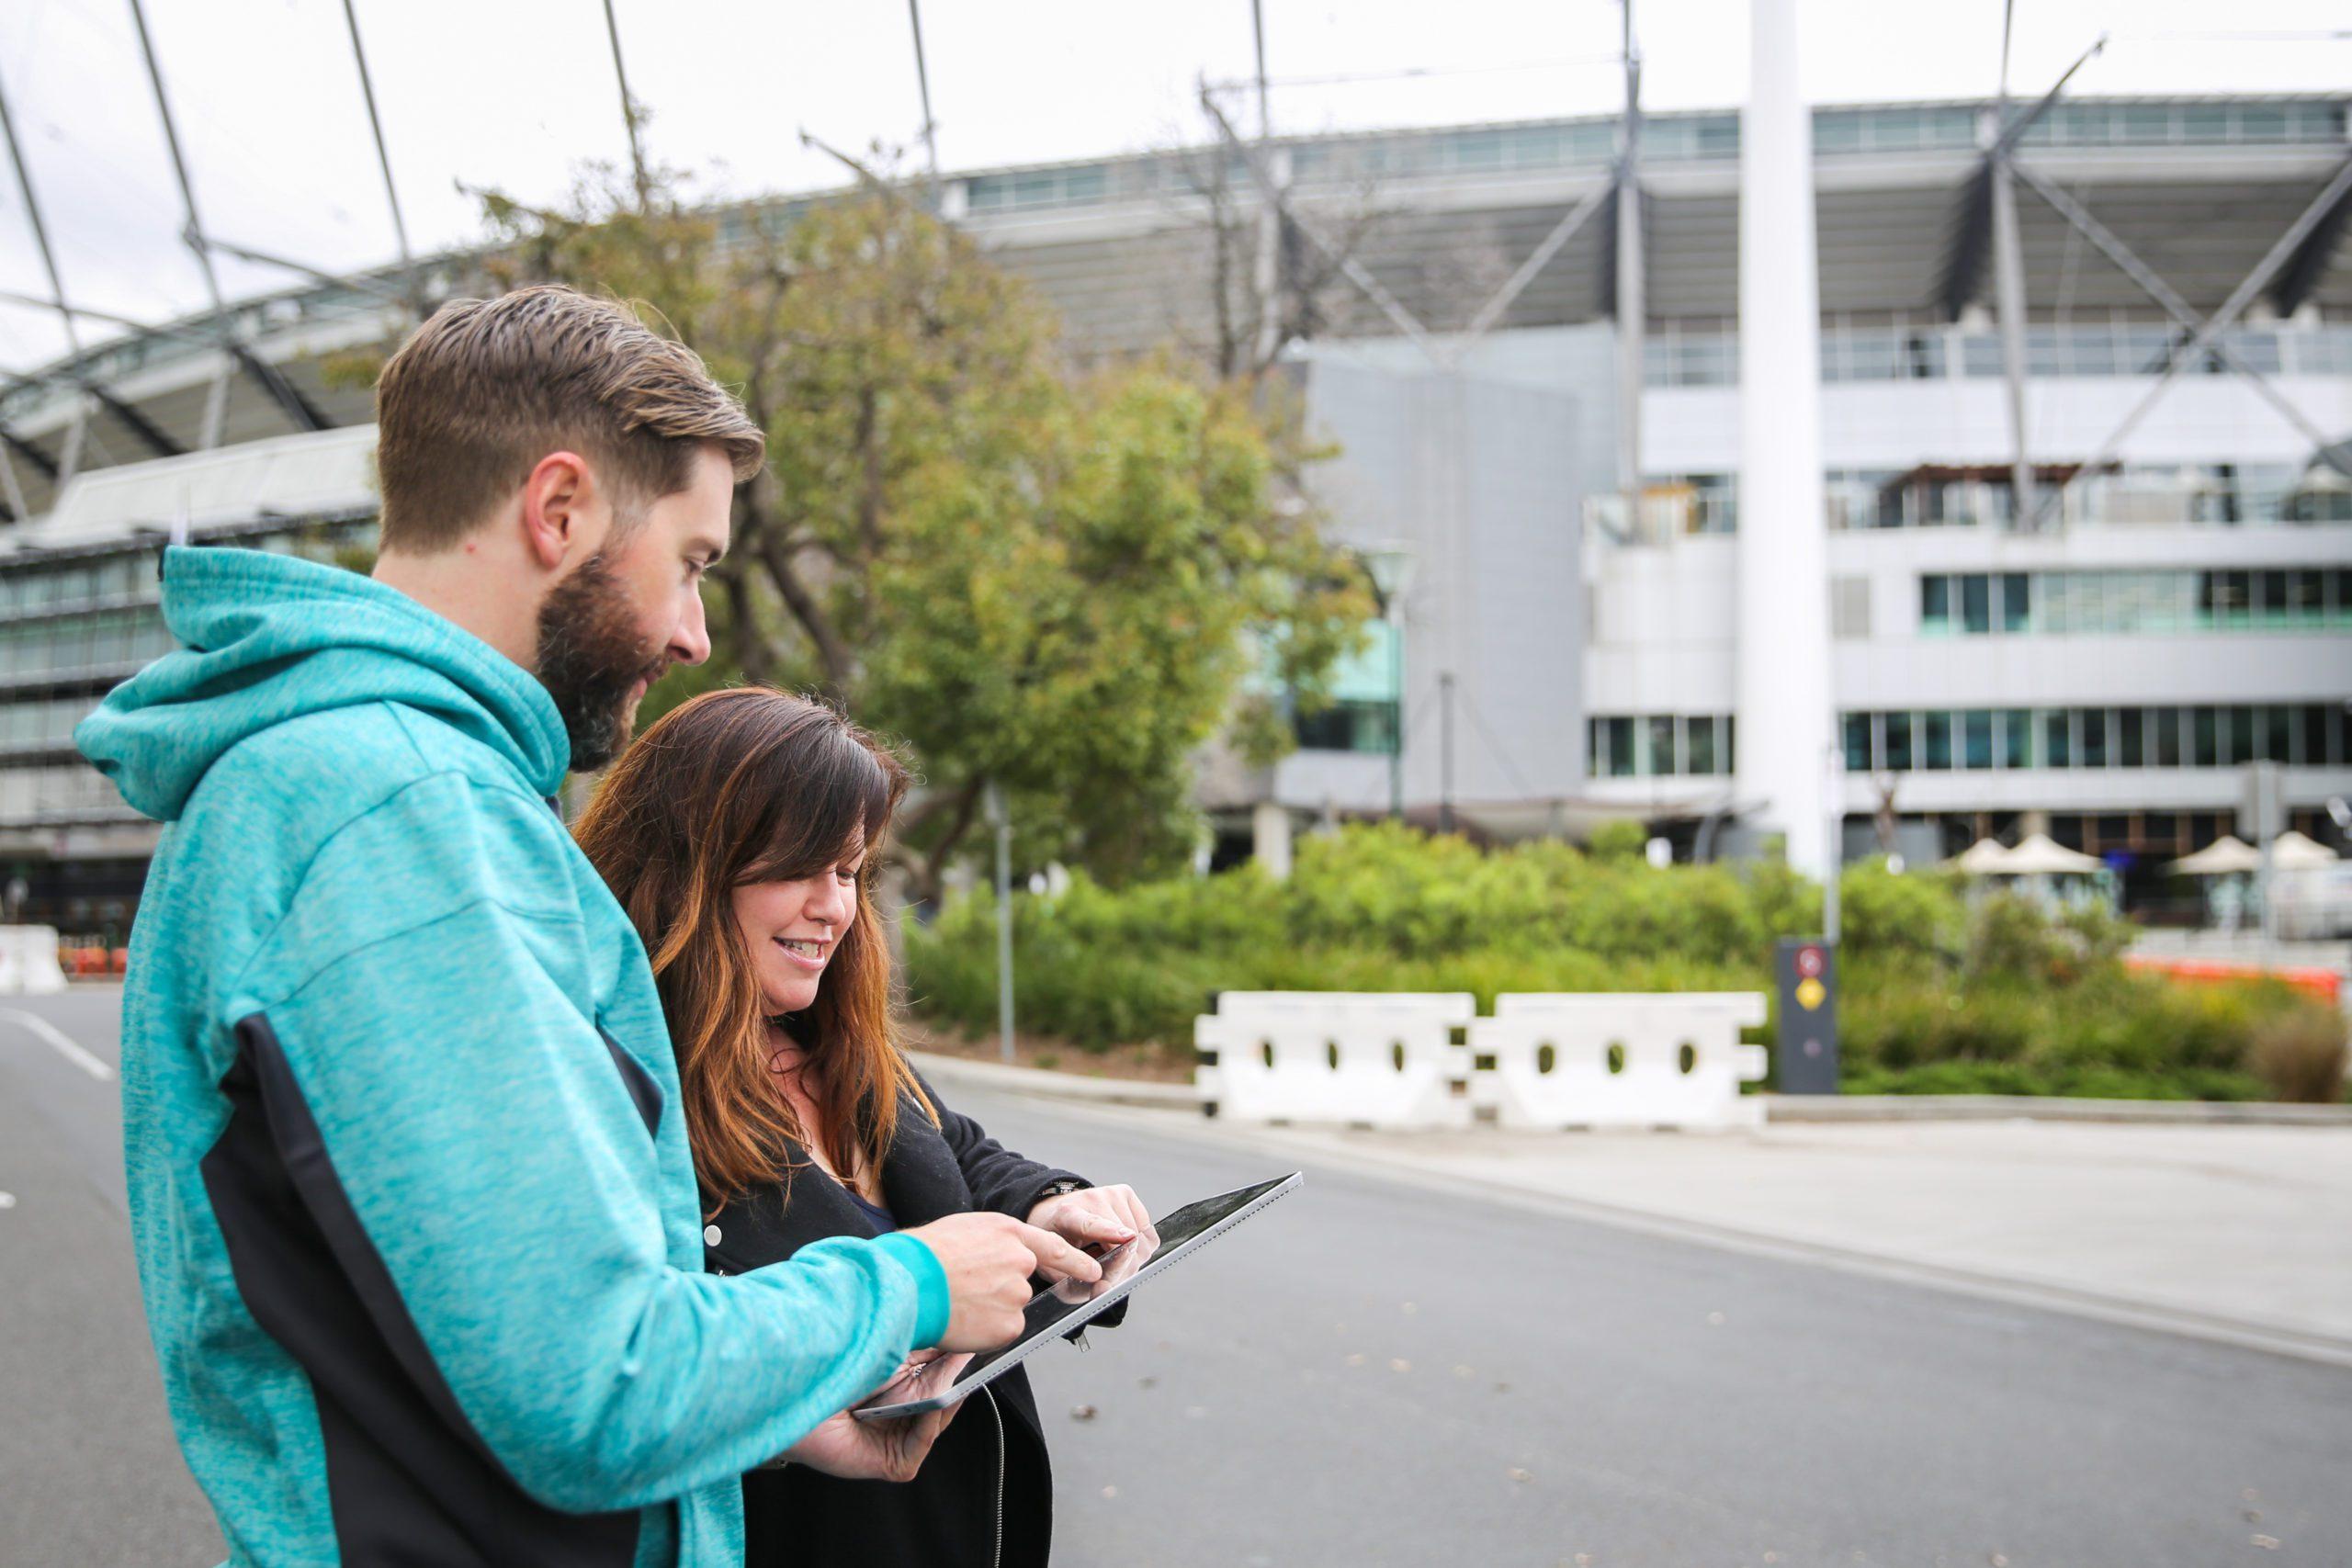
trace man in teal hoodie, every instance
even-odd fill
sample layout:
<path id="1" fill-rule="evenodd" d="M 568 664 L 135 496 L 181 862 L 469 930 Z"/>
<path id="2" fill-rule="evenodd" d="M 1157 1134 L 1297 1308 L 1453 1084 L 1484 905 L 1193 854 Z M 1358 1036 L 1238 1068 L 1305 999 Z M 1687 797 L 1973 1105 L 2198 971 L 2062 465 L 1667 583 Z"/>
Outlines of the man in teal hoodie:
<path id="1" fill-rule="evenodd" d="M 761 433 L 695 358 L 613 306 L 543 288 L 444 309 L 388 364 L 378 390 L 383 547 L 375 580 L 267 552 L 176 548 L 165 556 L 163 610 L 182 647 L 113 694 L 76 739 L 136 808 L 167 824 L 136 922 L 123 1014 L 125 1148 L 141 1279 L 172 1419 L 239 1564 L 738 1565 L 741 1472 L 784 1452 L 844 1474 L 903 1474 L 936 1427 L 876 1434 L 834 1416 L 887 1381 L 918 1347 L 976 1350 L 1012 1337 L 1036 1269 L 1093 1278 L 1094 1265 L 1057 1238 L 995 1215 L 967 1215 L 872 1241 L 829 1241 L 741 1278 L 706 1275 L 700 1207 L 671 1047 L 642 946 L 554 807 L 567 767 L 600 767 L 627 739 L 639 698 L 668 665 L 707 657 L 699 581 L 727 545 L 732 485 L 760 466 Z"/>

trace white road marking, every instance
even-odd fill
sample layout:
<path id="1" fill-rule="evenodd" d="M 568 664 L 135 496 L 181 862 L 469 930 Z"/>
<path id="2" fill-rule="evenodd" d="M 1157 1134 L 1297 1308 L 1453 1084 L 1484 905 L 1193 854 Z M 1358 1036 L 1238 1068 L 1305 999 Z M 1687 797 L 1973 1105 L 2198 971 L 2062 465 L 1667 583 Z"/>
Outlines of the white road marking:
<path id="1" fill-rule="evenodd" d="M 14 1194 L 5 1191 L 0 1191 L 0 1212 L 11 1209 L 16 1205 L 17 1200 Z"/>
<path id="2" fill-rule="evenodd" d="M 103 1082 L 114 1079 L 117 1074 L 110 1066 L 92 1054 L 47 1020 L 24 1010 L 0 1008 L 0 1019 L 23 1026 L 94 1079 Z"/>

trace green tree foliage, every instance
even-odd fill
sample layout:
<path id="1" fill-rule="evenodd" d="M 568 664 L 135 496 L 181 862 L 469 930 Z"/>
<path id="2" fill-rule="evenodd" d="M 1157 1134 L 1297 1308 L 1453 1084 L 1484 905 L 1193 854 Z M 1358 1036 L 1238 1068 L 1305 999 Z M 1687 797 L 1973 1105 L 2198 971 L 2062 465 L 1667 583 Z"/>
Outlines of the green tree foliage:
<path id="1" fill-rule="evenodd" d="M 1272 694 L 1288 688 L 1309 708 L 1328 699 L 1327 678 L 1372 611 L 1356 566 L 1326 544 L 1295 481 L 1308 451 L 1278 387 L 1214 383 L 1166 359 L 1075 373 L 1063 361 L 1052 319 L 1025 286 L 884 181 L 789 218 L 749 209 L 717 214 L 681 205 L 674 178 L 657 178 L 649 202 L 603 170 L 553 212 L 487 198 L 498 241 L 485 264 L 499 285 L 557 280 L 622 298 L 698 352 L 742 397 L 769 436 L 768 466 L 736 493 L 733 547 L 715 576 L 714 660 L 656 688 L 648 716 L 703 688 L 749 678 L 816 692 L 907 748 L 924 787 L 902 820 L 899 853 L 927 894 L 975 826 L 986 781 L 1005 787 L 1027 860 L 1067 859 L 1115 881 L 1175 865 L 1193 840 L 1191 759 L 1220 733 L 1261 762 L 1289 744 Z"/>

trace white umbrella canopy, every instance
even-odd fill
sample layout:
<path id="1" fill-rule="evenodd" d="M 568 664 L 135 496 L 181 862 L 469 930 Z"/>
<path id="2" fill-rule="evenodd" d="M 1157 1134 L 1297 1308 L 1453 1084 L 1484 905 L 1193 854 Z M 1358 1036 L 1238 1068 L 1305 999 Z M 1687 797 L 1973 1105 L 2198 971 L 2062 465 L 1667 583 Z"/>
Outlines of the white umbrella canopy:
<path id="1" fill-rule="evenodd" d="M 1991 837 L 1979 840 L 1951 861 L 1951 866 L 1969 875 L 1997 875 L 2009 874 L 2013 852 Z"/>
<path id="2" fill-rule="evenodd" d="M 2034 834 L 2018 844 L 2007 857 L 1999 874 L 2014 875 L 2061 874 L 2087 874 L 2106 870 L 2104 863 L 2094 856 L 2062 847 L 2045 834 Z"/>
<path id="3" fill-rule="evenodd" d="M 2335 864 L 2339 857 L 2335 852 L 2299 831 L 2290 830 L 2276 837 L 2272 841 L 2273 869 L 2280 871 L 2296 871 L 2320 869 Z"/>
<path id="4" fill-rule="evenodd" d="M 2213 875 L 2246 874 L 2259 869 L 2261 859 L 2259 851 L 2233 836 L 2225 835 L 2202 850 L 2172 863 L 2167 868 L 2167 874 L 2180 875 Z"/>

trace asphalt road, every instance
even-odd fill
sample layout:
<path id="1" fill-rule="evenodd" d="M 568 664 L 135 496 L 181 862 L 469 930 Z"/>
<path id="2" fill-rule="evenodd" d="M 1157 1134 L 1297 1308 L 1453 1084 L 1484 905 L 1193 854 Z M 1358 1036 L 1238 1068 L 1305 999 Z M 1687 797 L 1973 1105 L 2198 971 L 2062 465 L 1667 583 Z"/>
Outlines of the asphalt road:
<path id="1" fill-rule="evenodd" d="M 1411 1185 L 1310 1168 L 1306 1189 L 1172 1270 L 1086 1353 L 1057 1346 L 1031 1363 L 1056 1448 L 1060 1563 L 1182 1568 L 1261 1564 L 2008 1565 L 2012 1568 L 2204 1568 L 2233 1562 L 2352 1563 L 2352 1508 L 2341 1467 L 2352 1446 L 2352 1372 L 1443 1195 Z M 116 1168 L 114 1090 L 6 1010 L 36 1010 L 105 1064 L 115 1055 L 110 992 L 0 1006 L 0 1564 L 175 1568 L 219 1562 L 219 1538 L 171 1443 L 132 1281 Z M 967 1094 L 957 1103 L 1012 1145 L 1102 1179 L 1132 1181 L 1158 1209 L 1277 1171 L 1277 1161 L 1196 1136 L 1188 1122 L 1141 1131 L 1068 1107 Z"/>

